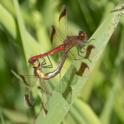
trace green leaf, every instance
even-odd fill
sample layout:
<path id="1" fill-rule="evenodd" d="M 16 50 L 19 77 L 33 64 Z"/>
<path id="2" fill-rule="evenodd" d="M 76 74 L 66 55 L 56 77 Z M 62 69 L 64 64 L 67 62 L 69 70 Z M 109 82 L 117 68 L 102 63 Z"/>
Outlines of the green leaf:
<path id="1" fill-rule="evenodd" d="M 40 116 L 39 115 L 36 121 L 36 124 L 41 124 L 41 123 L 45 124 L 49 124 L 51 123 L 56 124 L 60 123 L 63 119 L 63 118 L 68 110 L 69 110 L 69 107 L 67 103 L 63 98 L 60 93 L 56 92 L 54 92 L 53 91 L 52 96 L 49 101 L 48 106 L 49 106 L 48 110 L 49 110 L 47 115 L 45 118 L 42 114 L 42 112 Z"/>
<path id="2" fill-rule="evenodd" d="M 89 105 L 85 103 L 79 99 L 76 99 L 70 110 L 69 114 L 65 117 L 65 120 L 63 124 L 66 124 L 68 122 L 70 124 L 70 123 L 73 124 L 82 124 L 80 123 L 89 124 L 102 124 L 99 119 L 92 110 Z"/>
<path id="3" fill-rule="evenodd" d="M 10 34 L 11 36 L 12 34 L 12 37 L 16 38 L 17 37 L 17 33 L 16 30 L 17 32 L 15 21 L 10 13 L 0 4 L 0 22 L 6 29 Z M 8 22 L 8 20 L 9 20 L 9 21 Z"/>

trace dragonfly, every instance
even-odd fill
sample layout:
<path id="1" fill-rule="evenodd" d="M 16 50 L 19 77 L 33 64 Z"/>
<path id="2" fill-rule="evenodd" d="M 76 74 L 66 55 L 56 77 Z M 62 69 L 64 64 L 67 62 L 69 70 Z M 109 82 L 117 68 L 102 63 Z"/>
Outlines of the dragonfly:
<path id="1" fill-rule="evenodd" d="M 33 63 L 34 75 L 37 79 L 38 77 L 38 79 L 40 83 L 41 84 L 36 87 L 38 91 L 39 89 L 41 93 L 42 94 L 51 95 L 51 94 L 46 86 L 45 82 L 41 81 L 41 79 L 49 80 L 50 79 L 54 77 L 59 73 L 60 73 L 61 70 L 63 66 L 68 55 L 69 49 L 62 55 L 62 56 L 55 70 L 52 71 L 48 73 L 45 73 L 43 72 L 41 67 L 42 67 L 40 62 L 37 60 Z M 12 71 L 13 74 L 17 77 L 21 78 L 21 79 L 24 83 L 26 87 L 26 92 L 24 96 L 24 98 L 28 106 L 32 108 L 35 106 L 35 100 L 33 98 L 31 87 L 30 85 L 26 80 L 24 75 L 18 74 L 16 72 Z M 39 100 L 40 98 L 40 103 L 42 107 L 43 111 L 45 114 L 45 116 L 48 112 L 47 106 L 47 102 L 46 101 L 44 102 L 43 98 L 40 97 Z M 85 63 L 82 63 L 80 68 L 78 72 L 77 73 L 78 75 L 82 75 L 83 71 L 84 73 L 85 68 L 89 68 L 88 67 Z M 87 50 L 85 56 L 86 58 L 90 56 L 89 55 L 91 54 L 92 47 L 93 49 L 94 47 L 93 45 L 89 45 L 87 48 Z M 34 116 L 36 117 L 40 114 L 38 113 L 38 114 Z"/>
<path id="2" fill-rule="evenodd" d="M 44 95 L 46 96 L 44 97 L 51 96 L 52 95 L 51 92 L 50 93 L 46 85 L 46 84 L 42 79 L 48 80 L 52 78 L 58 74 L 61 70 L 68 55 L 69 50 L 68 52 L 67 50 L 67 52 L 65 52 L 61 58 L 55 70 L 52 71 L 48 73 L 44 73 L 41 68 L 42 67 L 40 62 L 38 60 L 33 63 L 34 74 L 33 77 L 37 78 L 39 83 L 36 86 L 32 85 L 30 85 L 30 84 L 26 79 L 26 78 L 28 75 L 23 75 L 15 72 L 15 71 L 12 70 L 11 72 L 12 72 L 14 76 L 21 80 L 22 80 L 26 87 L 26 92 L 24 96 L 24 99 L 26 103 L 30 108 L 34 108 L 35 106 L 35 104 L 40 104 L 40 106 L 43 106 L 41 107 L 45 115 L 47 115 L 48 111 L 47 106 L 47 101 L 44 101 L 44 98 L 43 99 L 44 96 L 41 96 L 42 95 Z M 38 100 L 39 98 L 39 101 L 41 102 L 37 103 L 37 100 L 34 99 L 32 91 L 32 88 L 33 90 L 35 86 L 35 90 L 36 92 L 36 89 L 38 93 L 39 91 L 37 98 Z M 38 116 L 40 112 L 39 112 L 35 114 L 35 118 L 36 117 Z M 33 76 L 31 75 L 29 75 L 29 76 Z M 38 95 L 41 94 L 41 95 L 40 96 Z"/>
<path id="3" fill-rule="evenodd" d="M 76 73 L 77 75 L 82 76 L 82 75 L 86 69 L 87 67 L 89 70 L 89 66 L 85 63 L 83 62 L 82 61 L 79 69 Z M 84 57 L 84 58 L 89 59 L 89 57 L 92 51 L 95 47 L 95 46 L 91 44 L 92 45 L 88 45 L 86 49 L 86 53 Z"/>
<path id="4" fill-rule="evenodd" d="M 42 70 L 42 64 L 37 60 L 33 63 L 34 73 L 35 76 L 39 78 L 41 78 L 47 80 L 48 80 L 54 77 L 59 73 L 60 73 L 61 70 L 64 64 L 69 52 L 69 49 L 67 49 L 59 61 L 58 65 L 57 65 L 56 69 L 48 73 L 44 73 Z M 92 45 L 88 45 L 87 50 L 86 48 L 86 53 L 84 57 L 84 58 L 88 59 L 91 53 L 92 49 L 96 48 Z M 86 64 L 85 65 L 88 67 Z"/>
<path id="5" fill-rule="evenodd" d="M 87 33 L 82 31 L 81 31 L 77 34 L 79 35 L 71 35 L 67 36 L 63 42 L 63 43 L 58 46 L 47 52 L 36 55 L 29 58 L 28 63 L 32 65 L 34 64 L 34 62 L 41 58 L 43 58 L 43 57 L 51 55 L 57 53 L 61 51 L 64 51 L 66 53 L 67 50 L 68 52 L 71 48 L 76 47 L 77 47 L 78 53 L 78 55 L 81 51 L 82 47 L 84 47 L 88 42 L 87 37 Z M 61 21 L 61 20 L 65 15 L 66 17 L 66 7 L 64 7 L 61 12 L 59 17 L 59 21 Z M 51 40 L 53 40 L 53 38 L 55 34 L 56 30 L 54 26 L 52 25 L 52 26 Z"/>
<path id="6" fill-rule="evenodd" d="M 42 64 L 37 60 L 31 65 L 33 65 L 34 73 L 35 76 L 40 79 L 40 78 L 43 79 L 48 80 L 54 77 L 59 73 L 60 73 L 61 70 L 68 55 L 69 50 L 65 52 L 61 58 L 55 70 L 51 71 L 52 72 L 44 73 L 42 70 Z"/>
<path id="7" fill-rule="evenodd" d="M 58 74 L 59 74 L 62 68 L 69 53 L 71 48 L 76 47 L 77 47 L 78 53 L 79 55 L 79 52 L 83 52 L 80 50 L 85 47 L 85 46 L 88 42 L 87 37 L 87 33 L 85 32 L 80 31 L 77 35 L 70 35 L 66 37 L 62 44 L 59 45 L 51 50 L 47 52 L 43 53 L 33 56 L 28 59 L 29 64 L 31 64 L 33 68 L 33 73 L 36 78 L 41 82 L 41 79 L 46 80 L 48 80 L 54 77 Z M 59 62 L 58 62 L 57 66 L 54 70 L 47 73 L 45 73 L 42 69 L 44 66 L 45 68 L 46 63 L 45 61 L 41 62 L 40 63 L 39 59 L 43 59 L 44 61 L 44 57 L 57 53 L 61 51 L 65 51 L 64 52 L 60 58 Z M 47 90 L 46 83 L 40 83 L 43 85 L 39 85 L 37 88 L 49 95 L 52 94 Z M 25 99 L 28 105 L 31 106 L 32 106 L 31 98 L 31 94 L 30 92 L 25 95 Z M 66 8 L 64 8 L 60 14 L 59 18 L 59 22 L 66 14 Z M 41 100 L 42 107 L 45 113 L 46 115 L 48 111 L 45 103 Z M 53 38 L 55 34 L 56 30 L 54 26 L 52 26 L 51 40 L 53 40 Z M 88 52 L 89 50 L 88 48 L 85 56 L 86 58 L 88 57 L 90 52 Z M 21 78 L 23 78 L 23 81 L 26 82 L 24 78 L 25 77 L 21 75 Z M 48 58 L 49 60 L 49 57 Z"/>

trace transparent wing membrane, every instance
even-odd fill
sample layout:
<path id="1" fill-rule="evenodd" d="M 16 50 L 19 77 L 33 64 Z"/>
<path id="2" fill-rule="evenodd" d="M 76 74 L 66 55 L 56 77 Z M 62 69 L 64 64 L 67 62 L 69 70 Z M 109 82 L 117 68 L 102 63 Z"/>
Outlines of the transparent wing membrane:
<path id="1" fill-rule="evenodd" d="M 23 82 L 25 86 L 25 93 L 24 98 L 25 102 L 29 107 L 34 108 L 35 111 L 35 107 L 39 107 L 42 108 L 38 110 L 41 110 L 45 113 L 43 114 L 47 114 L 48 110 L 47 111 L 47 106 L 48 98 L 51 94 L 48 89 L 46 83 L 43 79 L 39 78 L 38 78 L 34 75 L 23 75 L 19 74 L 12 70 L 13 71 L 11 71 L 13 75 Z M 38 116 L 40 112 L 40 111 L 36 113 L 35 112 L 35 116 Z"/>

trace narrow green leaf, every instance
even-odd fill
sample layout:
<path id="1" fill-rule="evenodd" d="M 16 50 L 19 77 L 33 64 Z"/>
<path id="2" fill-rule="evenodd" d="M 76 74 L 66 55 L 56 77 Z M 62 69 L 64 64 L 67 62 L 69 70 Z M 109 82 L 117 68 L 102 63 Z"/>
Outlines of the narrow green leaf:
<path id="1" fill-rule="evenodd" d="M 11 14 L 10 16 L 10 14 L 0 3 L 0 22 L 6 29 L 10 34 L 11 36 L 12 34 L 12 37 L 16 38 L 17 37 L 17 33 L 16 30 L 17 32 L 16 27 L 15 20 L 13 18 Z M 8 22 L 8 20 L 9 20 L 9 21 Z"/>
<path id="2" fill-rule="evenodd" d="M 49 110 L 47 115 L 45 118 L 42 114 L 37 118 L 36 123 L 37 124 L 43 124 L 41 123 L 46 124 L 51 124 L 49 123 L 54 124 L 59 124 L 63 119 L 63 118 L 69 109 L 69 107 L 67 103 L 63 98 L 58 92 L 54 92 L 53 91 L 52 96 L 49 101 L 48 106 L 49 106 L 48 110 Z"/>
<path id="3" fill-rule="evenodd" d="M 102 123 L 105 124 L 110 124 L 110 121 L 113 108 L 115 99 L 116 99 L 116 96 L 118 88 L 118 83 L 116 82 L 110 91 L 110 92 L 108 96 L 108 98 L 106 102 L 100 117 Z"/>
<path id="4" fill-rule="evenodd" d="M 71 109 L 70 113 L 74 115 L 73 116 L 77 122 L 79 124 L 83 123 L 88 124 L 102 124 L 98 118 L 89 106 L 89 105 L 78 99 L 77 98 Z"/>
<path id="5" fill-rule="evenodd" d="M 16 12 L 18 25 L 19 25 L 19 29 L 22 42 L 25 55 L 26 60 L 28 60 L 28 59 L 30 56 L 34 48 L 38 48 L 37 49 L 39 48 L 37 42 L 36 44 L 35 39 L 33 44 L 31 44 L 31 41 L 34 39 L 28 34 L 26 29 L 22 18 L 21 15 L 19 7 L 18 2 L 17 0 L 13 0 Z"/>
<path id="6" fill-rule="evenodd" d="M 19 122 L 24 123 L 25 123 L 29 122 L 28 117 L 25 116 L 24 113 L 21 113 L 19 112 L 6 109 L 2 109 L 4 115 L 14 122 L 17 123 L 21 123 Z"/>

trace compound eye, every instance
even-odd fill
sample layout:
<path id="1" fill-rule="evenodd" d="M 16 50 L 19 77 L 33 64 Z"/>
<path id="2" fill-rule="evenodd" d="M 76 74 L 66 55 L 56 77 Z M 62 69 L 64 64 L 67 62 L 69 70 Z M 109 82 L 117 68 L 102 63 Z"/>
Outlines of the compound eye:
<path id="1" fill-rule="evenodd" d="M 79 34 L 79 36 L 85 36 L 83 37 L 87 36 L 86 32 L 80 31 Z"/>
<path id="2" fill-rule="evenodd" d="M 28 63 L 33 64 L 36 60 L 36 58 L 31 57 L 30 59 L 29 57 Z"/>
<path id="3" fill-rule="evenodd" d="M 84 32 L 83 31 L 79 31 L 79 36 L 81 36 Z"/>
<path id="4" fill-rule="evenodd" d="M 80 31 L 79 34 L 80 39 L 82 40 L 86 40 L 87 39 L 87 35 L 86 32 Z"/>

